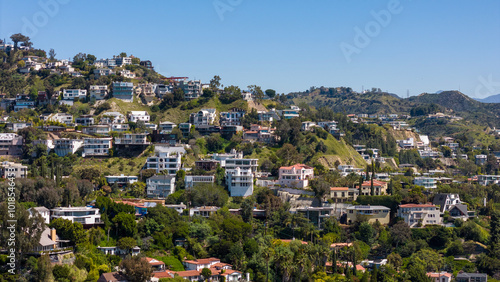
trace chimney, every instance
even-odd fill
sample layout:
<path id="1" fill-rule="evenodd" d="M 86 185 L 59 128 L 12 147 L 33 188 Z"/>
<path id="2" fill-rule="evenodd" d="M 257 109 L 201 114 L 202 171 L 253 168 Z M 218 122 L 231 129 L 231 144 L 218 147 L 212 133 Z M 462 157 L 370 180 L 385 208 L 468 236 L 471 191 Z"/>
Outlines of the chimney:
<path id="1" fill-rule="evenodd" d="M 51 231 L 51 240 L 55 242 L 56 242 L 56 237 L 57 237 L 56 233 L 56 229 L 54 228 L 53 228 L 49 231 Z"/>

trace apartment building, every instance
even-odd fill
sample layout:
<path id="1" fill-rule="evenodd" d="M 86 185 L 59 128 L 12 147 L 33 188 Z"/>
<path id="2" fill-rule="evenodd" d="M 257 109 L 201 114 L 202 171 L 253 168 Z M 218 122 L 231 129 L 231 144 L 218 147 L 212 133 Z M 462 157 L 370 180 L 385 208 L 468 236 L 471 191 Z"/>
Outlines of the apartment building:
<path id="1" fill-rule="evenodd" d="M 182 157 L 182 153 L 162 152 L 157 151 L 153 157 L 149 157 L 146 162 L 146 169 L 155 169 L 157 174 L 167 169 L 169 175 L 175 175 L 182 165 L 181 161 Z"/>
<path id="2" fill-rule="evenodd" d="M 427 225 L 436 224 L 442 224 L 442 220 L 439 209 L 436 205 L 432 204 L 405 204 L 399 206 L 397 216 L 403 218 L 406 223 L 412 228 L 417 227 L 422 227 Z"/>
<path id="3" fill-rule="evenodd" d="M 226 183 L 228 187 L 231 197 L 242 197 L 251 196 L 253 193 L 253 177 L 254 175 L 251 168 L 243 168 L 237 167 L 233 169 L 226 169 Z"/>
<path id="4" fill-rule="evenodd" d="M 113 97 L 122 100 L 126 102 L 132 102 L 134 93 L 133 92 L 133 83 L 129 82 L 114 82 L 112 83 L 113 91 Z"/>
<path id="5" fill-rule="evenodd" d="M 241 124 L 241 120 L 245 114 L 245 110 L 235 109 L 230 110 L 232 111 L 225 112 L 221 112 L 220 115 L 220 125 L 223 126 L 231 126 L 229 125 L 240 126 Z"/>
<path id="6" fill-rule="evenodd" d="M 202 94 L 202 85 L 200 80 L 190 81 L 185 80 L 179 82 L 178 87 L 183 90 L 185 100 L 190 100 L 199 98 Z"/>
<path id="7" fill-rule="evenodd" d="M 437 180 L 436 178 L 426 177 L 415 177 L 414 180 L 414 185 L 421 186 L 427 189 L 436 189 L 437 187 Z"/>
<path id="8" fill-rule="evenodd" d="M 87 90 L 85 89 L 63 89 L 63 100 L 74 100 L 75 98 L 80 99 L 85 99 L 87 95 Z"/>
<path id="9" fill-rule="evenodd" d="M 125 134 L 121 137 L 119 138 L 115 138 L 115 144 L 118 145 L 149 145 L 149 143 L 147 140 L 147 134 L 145 133 L 142 133 L 138 134 Z"/>

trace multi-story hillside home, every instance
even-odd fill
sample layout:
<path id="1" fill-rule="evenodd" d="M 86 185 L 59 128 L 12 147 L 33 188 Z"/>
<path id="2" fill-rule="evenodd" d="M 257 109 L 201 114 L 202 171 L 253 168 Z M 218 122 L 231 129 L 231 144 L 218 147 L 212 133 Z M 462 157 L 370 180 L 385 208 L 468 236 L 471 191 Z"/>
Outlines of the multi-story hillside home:
<path id="1" fill-rule="evenodd" d="M 191 129 L 192 125 L 191 123 L 180 123 L 179 126 L 179 128 L 182 133 L 183 138 L 185 138 L 189 137 L 190 133 L 191 133 Z"/>
<path id="2" fill-rule="evenodd" d="M 249 159 L 238 157 L 239 158 L 230 157 L 232 158 L 227 158 L 223 163 L 221 160 L 221 167 L 225 168 L 226 170 L 231 169 L 241 168 L 242 169 L 249 169 L 254 173 L 256 172 L 258 165 L 258 159 Z"/>
<path id="3" fill-rule="evenodd" d="M 154 198 L 166 198 L 171 194 L 175 192 L 175 176 L 169 175 L 156 175 L 147 179 L 146 184 L 147 182 L 147 197 Z"/>
<path id="4" fill-rule="evenodd" d="M 5 179 L 10 178 L 8 177 L 13 178 L 12 177 L 17 179 L 22 178 L 27 178 L 28 172 L 28 167 L 19 163 L 5 161 L 0 164 L 0 175 Z"/>
<path id="5" fill-rule="evenodd" d="M 93 125 L 95 122 L 94 117 L 91 115 L 82 115 L 76 118 L 75 117 L 75 122 L 77 125 L 88 126 Z"/>
<path id="6" fill-rule="evenodd" d="M 309 131 L 313 130 L 314 127 L 318 127 L 318 126 L 315 122 L 309 121 L 304 121 L 306 122 L 302 122 L 301 126 L 301 130 L 304 131 Z"/>
<path id="7" fill-rule="evenodd" d="M 105 99 L 107 97 L 108 93 L 108 86 L 106 85 L 91 85 L 90 88 L 90 99 L 101 100 Z"/>
<path id="8" fill-rule="evenodd" d="M 186 189 L 193 188 L 196 184 L 203 183 L 207 183 L 211 184 L 214 183 L 215 179 L 216 178 L 212 175 L 186 175 L 184 180 Z"/>
<path id="9" fill-rule="evenodd" d="M 297 164 L 290 166 L 280 167 L 279 171 L 279 175 L 278 184 L 284 187 L 304 188 L 308 187 L 310 181 L 314 176 L 314 172 L 313 168 L 303 164 Z"/>
<path id="10" fill-rule="evenodd" d="M 346 209 L 347 217 L 347 223 L 350 224 L 354 223 L 357 219 L 367 219 L 369 223 L 373 223 L 378 222 L 382 224 L 388 224 L 390 220 L 390 208 L 383 206 L 373 206 L 367 205 L 369 206 L 351 206 Z"/>
<path id="11" fill-rule="evenodd" d="M 113 97 L 122 100 L 126 102 L 132 102 L 133 100 L 133 83 L 129 82 L 114 82 L 112 83 L 113 91 Z"/>
<path id="12" fill-rule="evenodd" d="M 477 176 L 478 182 L 478 184 L 485 186 L 492 184 L 496 184 L 500 183 L 500 175 L 479 175 Z"/>
<path id="13" fill-rule="evenodd" d="M 22 95 L 18 94 L 16 97 L 16 98 L 14 106 L 14 111 L 17 112 L 21 110 L 22 109 L 33 109 L 35 106 L 35 101 L 31 100 L 32 99 L 28 96 L 30 95 Z"/>
<path id="14" fill-rule="evenodd" d="M 173 85 L 163 84 L 158 84 L 155 89 L 156 96 L 161 99 L 166 95 L 169 94 L 171 94 L 173 90 Z"/>
<path id="15" fill-rule="evenodd" d="M 381 181 L 373 180 L 374 194 L 375 196 L 386 195 L 387 191 L 388 183 L 386 182 Z M 364 181 L 362 184 L 361 191 L 360 195 L 371 195 L 371 181 Z"/>
<path id="16" fill-rule="evenodd" d="M 281 119 L 279 114 L 278 113 L 275 109 L 272 109 L 268 111 L 258 111 L 259 121 L 265 121 L 270 122 L 277 121 Z"/>
<path id="17" fill-rule="evenodd" d="M 428 177 L 415 177 L 414 180 L 414 185 L 421 186 L 427 189 L 436 189 L 437 187 L 437 182 L 436 178 Z"/>
<path id="18" fill-rule="evenodd" d="M 171 133 L 173 129 L 177 126 L 175 123 L 167 121 L 163 122 L 161 122 L 159 126 L 159 129 L 161 133 Z"/>
<path id="19" fill-rule="evenodd" d="M 63 157 L 69 154 L 73 154 L 80 149 L 83 145 L 83 139 L 75 139 L 61 138 L 63 139 L 58 139 L 54 140 L 55 145 L 54 150 L 57 155 L 61 157 Z"/>
<path id="20" fill-rule="evenodd" d="M 73 124 L 73 117 L 71 114 L 63 113 L 57 113 L 50 115 L 48 119 L 49 121 L 56 122 L 64 124 L 68 126 L 72 126 Z"/>
<path id="21" fill-rule="evenodd" d="M 481 166 L 485 164 L 486 164 L 487 160 L 487 155 L 475 155 L 475 164 Z"/>
<path id="22" fill-rule="evenodd" d="M 130 130 L 130 126 L 127 124 L 111 124 L 111 131 L 120 132 L 125 132 Z"/>
<path id="23" fill-rule="evenodd" d="M 214 108 L 206 108 L 202 109 L 196 113 L 192 113 L 190 114 L 189 123 L 196 125 L 194 126 L 203 125 L 210 125 L 214 123 L 216 116 L 216 109 Z"/>
<path id="24" fill-rule="evenodd" d="M 119 138 L 115 138 L 115 144 L 118 145 L 149 145 L 149 143 L 147 140 L 147 134 L 145 133 L 141 133 L 137 134 L 125 134 L 121 137 Z"/>
<path id="25" fill-rule="evenodd" d="M 91 126 L 90 126 L 82 128 L 82 133 L 92 135 L 97 135 L 108 136 L 110 131 L 111 131 L 111 126 L 109 125 L 93 125 Z"/>
<path id="26" fill-rule="evenodd" d="M 488 280 L 488 275 L 485 273 L 473 273 L 459 272 L 456 277 L 455 281 L 458 282 L 487 282 Z"/>
<path id="27" fill-rule="evenodd" d="M 146 169 L 155 169 L 157 173 L 167 170 L 169 175 L 175 175 L 181 167 L 181 159 L 182 155 L 180 153 L 162 152 L 155 152 L 155 156 L 147 158 L 146 165 Z"/>
<path id="28" fill-rule="evenodd" d="M 101 224 L 101 216 L 98 208 L 84 207 L 58 207 L 51 210 L 51 220 L 58 218 L 69 220 L 72 222 L 76 222 L 80 223 L 85 226 L 93 225 L 97 224 Z"/>
<path id="29" fill-rule="evenodd" d="M 112 138 L 110 137 L 108 138 L 84 138 L 84 143 L 83 145 L 84 149 L 82 155 L 82 157 L 92 157 L 109 156 L 110 150 L 112 147 Z"/>
<path id="30" fill-rule="evenodd" d="M 328 219 L 333 217 L 337 217 L 338 219 L 338 214 L 336 211 L 335 207 L 302 207 L 296 209 L 296 212 L 303 215 L 304 217 L 308 219 L 318 228 L 322 229 L 324 221 Z"/>
<path id="31" fill-rule="evenodd" d="M 245 111 L 240 109 L 239 109 L 234 108 L 227 112 L 221 112 L 220 115 L 220 125 L 223 126 L 228 126 L 233 125 L 237 126 L 241 125 L 241 118 L 245 115 Z"/>
<path id="32" fill-rule="evenodd" d="M 117 66 L 119 67 L 132 64 L 132 58 L 130 57 L 124 57 L 116 56 L 114 58 L 116 65 Z"/>
<path id="33" fill-rule="evenodd" d="M 129 70 L 124 69 L 126 70 L 120 70 L 120 75 L 126 78 L 131 78 L 131 79 L 136 77 L 135 73 L 134 73 Z"/>
<path id="34" fill-rule="evenodd" d="M 127 176 L 123 174 L 122 174 L 118 176 L 105 176 L 106 180 L 107 181 L 109 185 L 117 184 L 122 186 L 123 185 L 132 184 L 138 181 L 138 176 Z"/>
<path id="35" fill-rule="evenodd" d="M 276 142 L 276 136 L 274 135 L 275 129 L 276 128 L 264 127 L 256 124 L 252 124 L 250 130 L 247 130 L 243 132 L 243 140 L 253 142 L 272 143 Z"/>
<path id="36" fill-rule="evenodd" d="M 94 71 L 93 72 L 96 77 L 104 76 L 108 76 L 116 73 L 111 69 L 105 68 L 97 68 L 99 69 L 94 69 Z"/>
<path id="37" fill-rule="evenodd" d="M 330 190 L 330 198 L 336 203 L 338 203 L 351 202 L 356 200 L 359 194 L 359 189 L 354 188 L 342 187 L 331 187 Z"/>
<path id="38" fill-rule="evenodd" d="M 21 129 L 25 128 L 30 127 L 33 125 L 31 122 L 16 122 L 12 123 L 6 123 L 6 128 L 11 131 L 16 132 Z"/>
<path id="39" fill-rule="evenodd" d="M 253 193 L 253 177 L 254 175 L 251 168 L 243 168 L 237 167 L 234 169 L 226 169 L 226 183 L 228 187 L 231 197 L 242 197 L 251 196 Z"/>
<path id="40" fill-rule="evenodd" d="M 156 84 L 146 83 L 144 84 L 139 84 L 136 89 L 139 95 L 148 103 L 152 102 L 155 97 L 155 90 Z"/>
<path id="41" fill-rule="evenodd" d="M 201 81 L 197 80 L 193 81 L 189 81 L 185 80 L 179 82 L 178 87 L 183 90 L 185 100 L 189 100 L 196 99 L 200 97 L 202 93 L 202 86 Z"/>
<path id="42" fill-rule="evenodd" d="M 99 124 L 121 124 L 126 122 L 126 117 L 122 114 L 119 112 L 106 112 L 104 113 L 103 113 L 99 122 Z"/>
<path id="43" fill-rule="evenodd" d="M 75 98 L 80 99 L 85 99 L 87 95 L 87 90 L 85 89 L 64 89 L 63 92 L 63 100 L 74 100 Z"/>
<path id="44" fill-rule="evenodd" d="M 424 226 L 434 224 L 442 224 L 442 220 L 439 209 L 436 205 L 430 204 L 405 204 L 399 206 L 397 216 L 403 218 L 405 222 L 411 227 L 409 228 Z"/>
<path id="45" fill-rule="evenodd" d="M 137 123 L 138 121 L 142 121 L 146 123 L 150 121 L 150 116 L 147 111 L 132 111 L 128 113 L 128 117 L 130 122 L 134 122 Z"/>
<path id="46" fill-rule="evenodd" d="M 21 157 L 23 153 L 23 137 L 13 133 L 0 133 L 0 156 L 12 157 L 17 158 Z"/>
<path id="47" fill-rule="evenodd" d="M 290 119 L 301 116 L 300 115 L 300 108 L 299 108 L 296 106 L 291 106 L 291 108 L 290 109 L 282 110 L 279 111 L 280 114 L 283 119 Z"/>

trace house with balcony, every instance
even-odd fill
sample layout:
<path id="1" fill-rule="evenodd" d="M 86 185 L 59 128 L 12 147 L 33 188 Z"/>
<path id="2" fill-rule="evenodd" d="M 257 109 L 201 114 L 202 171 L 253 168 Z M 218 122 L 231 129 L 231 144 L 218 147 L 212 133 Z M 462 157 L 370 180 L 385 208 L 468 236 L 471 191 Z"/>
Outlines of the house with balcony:
<path id="1" fill-rule="evenodd" d="M 373 206 L 367 205 L 369 206 L 351 206 L 346 208 L 347 219 L 347 224 L 353 224 L 356 220 L 361 219 L 367 219 L 369 223 L 373 223 L 378 222 L 382 224 L 388 224 L 390 221 L 390 208 L 383 206 Z"/>
<path id="2" fill-rule="evenodd" d="M 16 97 L 16 99 L 14 105 L 14 111 L 17 112 L 21 110 L 22 109 L 31 109 L 35 108 L 35 101 L 31 100 L 32 99 L 28 96 L 30 95 L 22 95 L 18 94 Z"/>
<path id="3" fill-rule="evenodd" d="M 437 187 L 437 180 L 436 178 L 428 177 L 415 177 L 414 180 L 414 185 L 421 186 L 425 188 L 426 189 L 436 189 Z"/>
<path id="4" fill-rule="evenodd" d="M 213 214 L 217 212 L 220 208 L 215 206 L 204 206 L 200 207 L 195 207 L 190 209 L 189 212 L 190 216 L 199 216 L 207 218 L 211 216 Z"/>
<path id="5" fill-rule="evenodd" d="M 23 178 L 27 178 L 28 174 L 28 167 L 20 163 L 16 163 L 7 161 L 3 161 L 5 162 L 0 163 L 0 173 L 1 177 L 5 179 L 14 177 L 14 178 L 18 179 Z"/>
<path id="6" fill-rule="evenodd" d="M 241 124 L 241 120 L 245 114 L 245 111 L 240 109 L 234 108 L 227 112 L 221 112 L 220 115 L 220 125 L 223 126 L 240 126 Z"/>
<path id="7" fill-rule="evenodd" d="M 23 137 L 13 133 L 0 133 L 0 156 L 18 158 L 22 157 L 23 153 Z"/>
<path id="8" fill-rule="evenodd" d="M 279 121 L 281 118 L 278 112 L 273 108 L 274 109 L 272 109 L 268 111 L 258 111 L 259 121 L 266 121 L 268 122 Z"/>
<path id="9" fill-rule="evenodd" d="M 189 123 L 196 125 L 194 126 L 205 125 L 211 125 L 214 123 L 216 116 L 216 109 L 214 108 L 205 108 L 195 113 L 191 113 L 189 119 Z"/>
<path id="10" fill-rule="evenodd" d="M 45 227 L 41 235 L 37 246 L 32 249 L 32 253 L 52 253 L 60 251 L 64 251 L 65 247 L 63 246 L 68 244 L 68 240 L 61 240 L 57 234 L 54 228 Z"/>
<path id="11" fill-rule="evenodd" d="M 120 132 L 125 132 L 130 130 L 130 126 L 127 124 L 123 124 L 119 123 L 121 124 L 112 124 L 110 125 L 110 129 L 111 131 Z"/>
<path id="12" fill-rule="evenodd" d="M 418 227 L 422 227 L 428 225 L 442 225 L 442 220 L 439 208 L 433 204 L 405 204 L 399 206 L 397 216 L 402 218 L 411 228 Z"/>
<path id="13" fill-rule="evenodd" d="M 304 131 L 312 131 L 315 127 L 319 127 L 318 126 L 315 122 L 309 121 L 304 121 L 306 122 L 302 122 L 301 126 L 301 130 Z"/>
<path id="14" fill-rule="evenodd" d="M 280 115 L 283 119 L 290 119 L 301 116 L 300 115 L 300 108 L 296 106 L 291 106 L 290 109 L 282 110 L 280 110 L 278 111 Z"/>
<path id="15" fill-rule="evenodd" d="M 72 126 L 73 124 L 73 115 L 65 113 L 56 113 L 54 114 L 53 114 L 48 117 L 48 121 L 56 122 L 67 125 L 68 126 Z"/>
<path id="16" fill-rule="evenodd" d="M 33 207 L 28 209 L 29 213 L 30 213 L 30 217 L 35 216 L 38 214 L 43 218 L 46 225 L 48 225 L 50 222 L 50 210 L 45 207 L 41 206 L 42 207 Z"/>
<path id="17" fill-rule="evenodd" d="M 188 138 L 191 132 L 192 123 L 180 123 L 179 126 L 179 128 L 182 133 L 183 138 Z"/>
<path id="18" fill-rule="evenodd" d="M 98 77 L 103 76 L 108 76 L 116 73 L 111 69 L 107 68 L 96 68 L 98 69 L 94 69 L 93 74 Z"/>
<path id="19" fill-rule="evenodd" d="M 126 117 L 122 114 L 119 112 L 106 112 L 101 115 L 101 120 L 100 118 L 99 124 L 122 124 L 127 122 Z"/>
<path id="20" fill-rule="evenodd" d="M 155 93 L 158 98 L 162 99 L 165 95 L 170 94 L 173 92 L 174 87 L 173 85 L 165 84 L 158 84 L 155 89 Z"/>
<path id="21" fill-rule="evenodd" d="M 66 100 L 72 101 L 75 99 L 85 99 L 87 95 L 87 90 L 85 89 L 64 89 L 63 92 L 63 98 L 61 99 Z"/>
<path id="22" fill-rule="evenodd" d="M 146 169 L 155 169 L 157 174 L 166 170 L 169 175 L 175 175 L 182 165 L 181 160 L 183 155 L 180 153 L 165 152 L 157 151 L 153 157 L 148 157 L 146 161 L 146 166 L 145 164 Z"/>
<path id="23" fill-rule="evenodd" d="M 280 167 L 279 172 L 278 184 L 283 187 L 304 188 L 308 187 L 309 183 L 309 180 L 313 179 L 314 175 L 314 170 L 313 168 L 303 164 L 294 164 L 296 165 Z"/>
<path id="24" fill-rule="evenodd" d="M 330 198 L 336 203 L 352 202 L 356 200 L 359 195 L 359 189 L 354 188 L 342 187 L 330 187 Z"/>
<path id="25" fill-rule="evenodd" d="M 97 135 L 108 136 L 110 131 L 111 131 L 111 126 L 109 125 L 91 125 L 93 126 L 89 126 L 82 128 L 82 133 L 90 135 Z"/>
<path id="26" fill-rule="evenodd" d="M 125 69 L 120 71 L 120 75 L 126 78 L 130 78 L 131 79 L 136 77 L 135 73 L 134 73 L 129 70 Z"/>
<path id="27" fill-rule="evenodd" d="M 143 84 L 139 84 L 136 89 L 138 95 L 147 103 L 149 103 L 153 101 L 156 95 L 155 93 L 155 89 L 156 85 L 154 84 L 149 83 L 145 83 Z"/>
<path id="28" fill-rule="evenodd" d="M 226 170 L 237 169 L 235 168 L 246 169 L 250 169 L 254 174 L 257 170 L 258 164 L 258 159 L 249 159 L 238 157 L 239 158 L 231 157 L 221 161 L 221 167 L 225 168 Z"/>
<path id="29" fill-rule="evenodd" d="M 374 194 L 375 196 L 386 195 L 387 191 L 388 183 L 383 181 L 373 180 L 373 184 Z M 361 191 L 361 195 L 371 195 L 371 181 L 364 181 L 362 184 Z"/>
<path id="30" fill-rule="evenodd" d="M 108 138 L 84 138 L 83 150 L 82 157 L 105 157 L 109 156 L 110 150 L 112 147 L 112 138 L 110 137 Z"/>
<path id="31" fill-rule="evenodd" d="M 146 189 L 147 193 L 147 197 L 152 198 L 166 198 L 171 194 L 175 192 L 175 176 L 169 175 L 156 175 L 151 177 L 146 180 L 147 187 Z"/>
<path id="32" fill-rule="evenodd" d="M 143 121 L 144 123 L 148 123 L 150 120 L 150 116 L 147 111 L 130 111 L 128 114 L 128 118 L 130 122 L 134 122 L 136 123 L 139 121 Z"/>
<path id="33" fill-rule="evenodd" d="M 132 184 L 138 181 L 138 176 L 127 176 L 123 174 L 122 174 L 118 176 L 105 176 L 106 180 L 109 185 L 117 184 L 121 186 L 129 184 Z"/>
<path id="34" fill-rule="evenodd" d="M 75 122 L 77 125 L 88 126 L 93 125 L 95 122 L 94 117 L 91 115 L 82 115 L 76 118 L 75 117 Z"/>
<path id="35" fill-rule="evenodd" d="M 215 176 L 213 175 L 186 175 L 184 179 L 185 184 L 185 188 L 188 189 L 193 188 L 195 185 L 203 183 L 213 184 L 215 180 Z"/>
<path id="36" fill-rule="evenodd" d="M 124 135 L 118 138 L 115 138 L 115 144 L 118 145 L 143 145 L 148 145 L 151 143 L 147 141 L 147 134 L 145 133 L 140 133 L 136 134 L 122 134 Z"/>
<path id="37" fill-rule="evenodd" d="M 253 177 L 254 175 L 251 168 L 243 168 L 237 167 L 233 169 L 226 169 L 226 183 L 231 197 L 242 197 L 251 196 L 253 193 Z"/>
<path id="38" fill-rule="evenodd" d="M 58 207 L 51 210 L 51 220 L 58 218 L 69 220 L 72 222 L 78 222 L 85 226 L 89 226 L 99 224 L 101 224 L 101 216 L 98 208 L 86 207 Z"/>
<path id="39" fill-rule="evenodd" d="M 500 175 L 477 175 L 477 178 L 478 184 L 485 186 L 492 184 L 496 184 L 500 183 Z"/>
<path id="40" fill-rule="evenodd" d="M 69 154 L 74 154 L 82 147 L 84 142 L 83 139 L 76 139 L 60 138 L 62 139 L 58 139 L 54 140 L 54 150 L 57 155 L 61 157 L 63 157 Z"/>
<path id="41" fill-rule="evenodd" d="M 303 215 L 313 223 L 315 227 L 316 227 L 322 230 L 324 221 L 332 217 L 337 218 L 338 218 L 340 214 L 336 211 L 335 207 L 302 207 L 296 209 L 296 212 Z"/>
<path id="42" fill-rule="evenodd" d="M 468 273 L 461 271 L 457 274 L 455 281 L 458 282 L 487 282 L 488 280 L 488 275 L 485 273 Z"/>
<path id="43" fill-rule="evenodd" d="M 108 86 L 106 85 L 91 85 L 90 88 L 90 99 L 101 100 L 105 99 L 108 95 Z"/>
<path id="44" fill-rule="evenodd" d="M 113 97 L 122 100 L 126 102 L 132 102 L 134 94 L 133 89 L 134 85 L 130 82 L 114 82 L 112 83 L 113 91 Z"/>
<path id="45" fill-rule="evenodd" d="M 161 133 L 171 133 L 174 128 L 178 126 L 175 123 L 167 121 L 164 122 L 161 122 L 159 126 L 159 129 Z"/>
<path id="46" fill-rule="evenodd" d="M 200 80 L 191 81 L 185 80 L 179 82 L 178 87 L 183 90 L 184 94 L 184 99 L 186 100 L 190 100 L 199 98 L 202 94 L 202 85 Z"/>

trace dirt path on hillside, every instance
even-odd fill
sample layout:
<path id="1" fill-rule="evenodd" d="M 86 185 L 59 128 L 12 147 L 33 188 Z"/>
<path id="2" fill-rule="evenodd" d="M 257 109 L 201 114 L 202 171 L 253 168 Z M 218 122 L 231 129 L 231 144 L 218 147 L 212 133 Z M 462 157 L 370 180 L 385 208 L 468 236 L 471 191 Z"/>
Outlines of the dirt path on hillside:
<path id="1" fill-rule="evenodd" d="M 254 108 L 258 111 L 267 111 L 267 109 L 261 104 L 257 102 L 253 101 L 248 101 L 248 105 L 249 109 L 250 110 Z"/>

